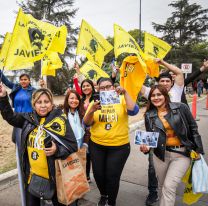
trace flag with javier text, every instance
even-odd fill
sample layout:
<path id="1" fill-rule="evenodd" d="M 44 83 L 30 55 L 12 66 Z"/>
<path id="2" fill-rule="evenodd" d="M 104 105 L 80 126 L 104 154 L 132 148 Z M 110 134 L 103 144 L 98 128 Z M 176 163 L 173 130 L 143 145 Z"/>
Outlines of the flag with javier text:
<path id="1" fill-rule="evenodd" d="M 143 57 L 143 52 L 139 46 L 134 38 L 127 32 L 121 27 L 119 25 L 115 24 L 114 25 L 114 49 L 115 57 L 117 58 L 120 54 L 124 53 L 135 54 L 140 57 L 140 56 Z"/>
<path id="2" fill-rule="evenodd" d="M 45 22 L 35 19 L 32 15 L 28 14 L 24 14 L 21 8 L 19 10 L 14 27 L 9 48 L 5 62 L 5 69 L 15 70 L 30 67 L 32 63 L 39 60 L 43 58 L 52 45 L 52 42 L 55 36 L 58 36 L 59 30 L 60 32 L 61 27 L 57 27 L 49 23 Z M 61 50 L 59 47 L 59 51 Z"/>

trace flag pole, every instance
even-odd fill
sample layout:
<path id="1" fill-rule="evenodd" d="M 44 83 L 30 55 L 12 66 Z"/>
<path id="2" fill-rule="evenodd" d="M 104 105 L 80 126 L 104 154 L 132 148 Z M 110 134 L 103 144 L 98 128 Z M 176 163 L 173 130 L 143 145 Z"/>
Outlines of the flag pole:
<path id="1" fill-rule="evenodd" d="M 140 29 L 139 34 L 139 41 L 138 42 L 141 47 L 142 32 L 141 34 L 141 0 L 140 0 L 140 4 L 139 13 L 139 31 Z"/>
<path id="2" fill-rule="evenodd" d="M 42 73 L 43 61 L 41 58 L 41 78 L 45 83 L 46 89 L 47 87 L 47 75 L 42 75 Z M 44 11 L 42 20 L 43 22 L 52 23 L 50 21 L 46 19 L 45 11 Z"/>

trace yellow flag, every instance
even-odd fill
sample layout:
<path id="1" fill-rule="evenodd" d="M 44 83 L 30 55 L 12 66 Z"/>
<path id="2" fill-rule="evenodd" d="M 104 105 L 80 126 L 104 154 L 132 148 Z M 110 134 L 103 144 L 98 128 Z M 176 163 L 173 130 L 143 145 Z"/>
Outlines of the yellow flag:
<path id="1" fill-rule="evenodd" d="M 8 32 L 7 32 L 5 36 L 4 40 L 0 54 L 0 66 L 1 68 L 4 67 L 5 62 L 6 58 L 10 43 L 12 34 Z"/>
<path id="2" fill-rule="evenodd" d="M 48 67 L 43 67 L 45 68 L 42 68 L 41 73 L 42 76 L 54 76 L 55 78 L 56 74 L 56 70 L 54 69 L 50 69 L 50 70 L 46 68 Z"/>
<path id="3" fill-rule="evenodd" d="M 97 65 L 94 63 L 90 61 L 87 61 L 81 68 L 80 70 L 81 72 L 82 73 L 88 78 L 92 80 L 96 80 L 101 77 L 109 77 L 109 75 L 105 72 Z"/>
<path id="4" fill-rule="evenodd" d="M 159 75 L 159 66 L 158 64 L 154 62 L 154 58 L 158 58 L 163 59 L 169 51 L 170 51 L 171 47 L 169 44 L 158 38 L 146 32 L 145 33 L 144 48 L 145 58 L 145 62 L 147 66 L 147 73 L 148 73 L 150 77 L 158 77 Z"/>
<path id="5" fill-rule="evenodd" d="M 44 56 L 51 45 L 51 43 L 56 34 L 60 31 L 60 27 L 57 27 L 49 23 L 45 22 L 35 19 L 32 15 L 24 14 L 20 8 L 19 10 L 14 28 L 8 53 L 5 64 L 6 69 L 15 70 L 29 67 L 34 62 L 40 60 Z"/>
<path id="6" fill-rule="evenodd" d="M 59 30 L 54 37 L 50 47 L 49 50 L 52 51 L 57 52 L 63 54 L 64 54 L 64 53 L 66 46 L 67 31 L 67 27 L 63 25 L 64 26 L 61 26 Z"/>
<path id="7" fill-rule="evenodd" d="M 84 20 L 82 20 L 78 42 L 77 47 L 76 54 L 79 55 L 85 55 L 87 58 L 89 60 L 96 63 L 97 65 L 101 67 L 104 60 L 104 56 L 108 53 L 113 49 L 112 45 L 100 34 L 90 25 Z"/>
<path id="8" fill-rule="evenodd" d="M 143 58 L 143 52 L 139 46 L 134 38 L 127 32 L 121 27 L 119 25 L 115 24 L 114 25 L 114 49 L 115 57 L 117 58 L 120 54 L 125 53 L 131 53 L 135 54 L 139 57 L 142 56 Z"/>
<path id="9" fill-rule="evenodd" d="M 55 76 L 55 70 L 61 68 L 62 68 L 62 62 L 59 57 L 57 52 L 47 52 L 47 53 L 44 57 L 42 61 L 42 68 L 41 73 L 42 75 L 46 75 L 48 76 L 50 75 Z"/>
<path id="10" fill-rule="evenodd" d="M 149 56 L 153 58 L 158 58 L 163 59 L 169 51 L 170 51 L 171 47 L 168 43 L 150 34 L 146 32 L 145 32 L 144 49 L 144 51 L 145 55 Z"/>

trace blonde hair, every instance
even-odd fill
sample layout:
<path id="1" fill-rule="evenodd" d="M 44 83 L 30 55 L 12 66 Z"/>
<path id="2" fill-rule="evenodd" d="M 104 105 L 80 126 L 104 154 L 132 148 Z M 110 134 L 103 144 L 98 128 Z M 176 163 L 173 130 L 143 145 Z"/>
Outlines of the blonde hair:
<path id="1" fill-rule="evenodd" d="M 32 107 L 34 108 L 35 103 L 37 102 L 41 95 L 42 96 L 43 94 L 47 95 L 47 98 L 48 96 L 50 102 L 53 104 L 53 96 L 52 92 L 48 89 L 44 88 L 43 88 L 36 90 L 32 95 Z"/>

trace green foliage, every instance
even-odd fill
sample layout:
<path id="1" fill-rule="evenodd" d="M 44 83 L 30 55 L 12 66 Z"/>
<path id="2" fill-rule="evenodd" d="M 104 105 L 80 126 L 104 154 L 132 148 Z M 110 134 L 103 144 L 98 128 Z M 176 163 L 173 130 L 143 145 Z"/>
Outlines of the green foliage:
<path id="1" fill-rule="evenodd" d="M 77 40 L 76 37 L 78 34 L 79 29 L 73 27 L 72 20 L 75 16 L 78 9 L 73 8 L 74 0 L 36 0 L 24 1 L 20 0 L 16 3 L 18 3 L 25 13 L 28 13 L 32 15 L 37 19 L 42 20 L 40 19 L 45 19 L 56 26 L 66 25 L 68 31 L 67 42 L 67 46 L 64 55 L 60 55 L 61 59 L 63 63 L 63 68 L 57 71 L 57 77 L 48 77 L 49 88 L 54 92 L 61 94 L 62 88 L 67 87 L 71 80 L 73 71 L 68 70 L 67 65 L 66 58 L 74 58 L 75 56 L 73 51 L 77 44 Z M 30 73 L 32 77 L 33 77 L 37 80 L 40 76 L 40 62 L 35 64 L 33 69 Z"/>
<path id="2" fill-rule="evenodd" d="M 208 56 L 207 42 L 204 40 L 207 38 L 208 24 L 208 9 L 204 9 L 199 5 L 195 3 L 191 4 L 190 5 L 189 0 L 177 0 L 169 4 L 169 6 L 173 7 L 174 11 L 172 12 L 172 16 L 169 17 L 163 25 L 152 22 L 154 29 L 158 32 L 163 33 L 162 39 L 167 42 L 171 44 L 173 47 L 169 54 L 167 55 L 166 59 L 170 62 L 180 67 L 182 63 L 193 63 L 193 70 L 199 68 L 204 58 Z"/>

